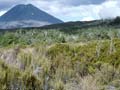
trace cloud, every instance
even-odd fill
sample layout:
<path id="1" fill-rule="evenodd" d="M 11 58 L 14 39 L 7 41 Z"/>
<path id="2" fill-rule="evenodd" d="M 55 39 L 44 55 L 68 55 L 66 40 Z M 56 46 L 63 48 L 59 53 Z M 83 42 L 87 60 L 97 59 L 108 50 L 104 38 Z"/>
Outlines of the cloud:
<path id="1" fill-rule="evenodd" d="M 7 12 L 5 11 L 0 11 L 0 16 L 4 14 L 5 13 Z"/>
<path id="2" fill-rule="evenodd" d="M 5 11 L 18 4 L 22 4 L 21 3 L 25 4 L 30 3 L 36 6 L 42 10 L 49 13 L 50 14 L 58 18 L 59 18 L 64 21 L 76 21 L 85 20 L 89 21 L 87 20 L 92 20 L 104 18 L 109 18 L 113 17 L 120 16 L 120 0 L 23 0 L 25 1 L 21 0 L 1 0 L 0 3 L 0 14 L 4 13 Z"/>
<path id="3" fill-rule="evenodd" d="M 109 1 L 111 0 L 108 1 L 105 3 L 101 5 L 101 10 L 100 8 L 99 14 L 101 18 L 113 18 L 117 16 L 120 16 L 120 1 L 118 0 L 111 1 L 113 0 Z"/>
<path id="4" fill-rule="evenodd" d="M 51 3 L 46 1 L 47 2 L 41 1 L 42 2 L 36 1 L 31 3 L 37 6 L 37 7 L 51 14 L 52 15 L 56 16 L 58 18 L 62 19 L 64 21 L 73 21 L 84 20 L 84 19 L 89 17 L 89 19 L 93 19 L 91 20 L 98 18 L 98 15 L 96 13 L 97 13 L 95 9 L 94 11 L 94 6 L 95 6 L 94 4 L 84 5 L 85 4 L 81 5 L 77 6 L 79 5 L 76 6 L 72 5 L 65 5 L 65 3 L 63 4 L 59 3 L 55 0 L 54 1 L 54 3 L 53 1 L 51 5 Z M 95 17 L 94 15 L 95 14 Z"/>
<path id="5" fill-rule="evenodd" d="M 104 2 L 106 0 L 68 0 L 70 1 L 66 0 L 33 0 L 36 1 L 42 1 L 51 3 L 55 3 L 55 2 L 66 5 L 73 6 L 85 5 L 94 4 L 100 4 Z M 28 0 L 28 2 L 30 1 L 32 0 Z"/>
<path id="6" fill-rule="evenodd" d="M 6 10 L 10 8 L 15 5 L 22 3 L 25 3 L 23 1 L 19 0 L 0 0 L 0 12 L 2 10 Z M 25 0 L 25 1 L 26 1 L 27 0 Z"/>
<path id="7" fill-rule="evenodd" d="M 96 4 L 100 4 L 104 2 L 106 0 L 78 0 L 80 1 L 76 0 L 69 0 L 69 2 L 66 1 L 68 0 L 65 0 L 65 3 L 71 5 L 76 6 L 83 5 Z"/>
<path id="8" fill-rule="evenodd" d="M 0 10 L 2 10 L 7 9 L 15 5 L 23 3 L 24 4 L 28 3 L 32 3 L 32 4 L 37 2 L 38 3 L 40 4 L 38 5 L 43 5 L 40 3 L 44 3 L 45 6 L 45 3 L 49 3 L 49 4 L 54 6 L 56 3 L 60 5 L 61 3 L 61 5 L 70 6 L 76 6 L 83 5 L 96 4 L 100 4 L 104 2 L 106 0 L 0 0 Z"/>
<path id="9" fill-rule="evenodd" d="M 81 21 L 85 20 L 89 21 L 90 20 L 100 19 L 113 18 L 117 16 L 120 16 L 120 1 L 118 0 L 106 0 L 105 2 L 98 5 L 96 4 L 85 5 L 81 5 L 74 7 L 75 6 L 71 7 L 71 6 L 64 8 L 64 7 L 60 9 L 63 11 L 59 12 L 58 13 L 57 15 L 62 18 L 63 16 L 61 15 L 64 15 L 65 18 L 63 19 L 67 21 L 71 21 L 75 20 L 73 21 L 81 20 Z"/>

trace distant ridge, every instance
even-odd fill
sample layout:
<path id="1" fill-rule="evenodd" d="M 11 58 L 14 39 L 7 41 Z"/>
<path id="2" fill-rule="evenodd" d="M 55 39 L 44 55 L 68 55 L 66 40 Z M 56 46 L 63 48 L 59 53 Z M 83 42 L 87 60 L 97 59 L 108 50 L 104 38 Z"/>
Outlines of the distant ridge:
<path id="1" fill-rule="evenodd" d="M 19 5 L 18 5 L 9 10 L 9 11 L 0 17 L 0 27 L 5 28 L 15 28 L 30 27 L 38 27 L 46 25 L 61 23 L 62 23 L 64 22 L 51 15 L 39 9 L 31 4 L 23 5 L 25 4 L 21 4 Z"/>

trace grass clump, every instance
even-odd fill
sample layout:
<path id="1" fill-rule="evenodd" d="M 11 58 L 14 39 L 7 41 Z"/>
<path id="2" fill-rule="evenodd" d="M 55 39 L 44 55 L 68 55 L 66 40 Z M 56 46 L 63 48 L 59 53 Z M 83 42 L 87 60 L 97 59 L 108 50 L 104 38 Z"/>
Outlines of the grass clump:
<path id="1" fill-rule="evenodd" d="M 106 90 L 109 88 L 114 87 L 115 89 L 116 90 L 120 88 L 119 82 L 120 78 L 120 46 L 119 29 L 113 28 L 103 27 L 105 28 L 102 27 L 98 28 L 89 28 L 72 31 L 72 33 L 68 33 L 63 31 L 57 30 L 34 30 L 26 31 L 22 30 L 14 32 L 4 32 L 0 37 L 0 58 L 4 59 L 0 61 L 0 86 L 1 90 L 7 90 L 5 89 L 12 90 L 25 90 Z M 19 51 L 15 54 L 15 58 L 11 58 L 14 60 L 12 61 L 18 61 L 19 66 L 15 65 L 12 63 L 7 63 L 9 56 L 7 52 L 8 51 L 13 50 L 11 51 L 16 51 L 15 47 L 19 47 Z M 13 52 L 9 52 L 9 54 L 11 53 Z"/>

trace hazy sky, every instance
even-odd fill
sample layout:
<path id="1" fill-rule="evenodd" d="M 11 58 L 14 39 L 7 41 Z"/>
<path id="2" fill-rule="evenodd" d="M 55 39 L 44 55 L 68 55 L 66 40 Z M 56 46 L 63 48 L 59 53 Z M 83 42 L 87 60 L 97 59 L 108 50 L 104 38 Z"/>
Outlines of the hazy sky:
<path id="1" fill-rule="evenodd" d="M 5 12 L 14 6 L 18 4 L 28 4 L 30 3 L 36 6 L 42 10 L 45 10 L 43 11 L 47 12 L 52 15 L 64 21 L 76 21 L 91 20 L 105 18 L 109 18 L 113 17 L 120 16 L 120 0 L 0 0 L 0 15 L 4 14 Z"/>

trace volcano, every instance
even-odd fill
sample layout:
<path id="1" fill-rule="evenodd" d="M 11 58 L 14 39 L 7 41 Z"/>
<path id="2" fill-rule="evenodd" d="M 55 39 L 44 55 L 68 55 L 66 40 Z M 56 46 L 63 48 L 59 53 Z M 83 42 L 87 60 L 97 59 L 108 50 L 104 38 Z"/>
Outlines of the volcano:
<path id="1" fill-rule="evenodd" d="M 19 5 L 18 5 L 9 10 L 9 11 L 0 17 L 0 28 L 3 29 L 19 28 L 30 27 L 39 27 L 41 26 L 54 24 L 63 23 L 63 21 L 43 11 L 36 7 L 31 4 L 23 5 L 25 4 L 21 4 Z"/>

